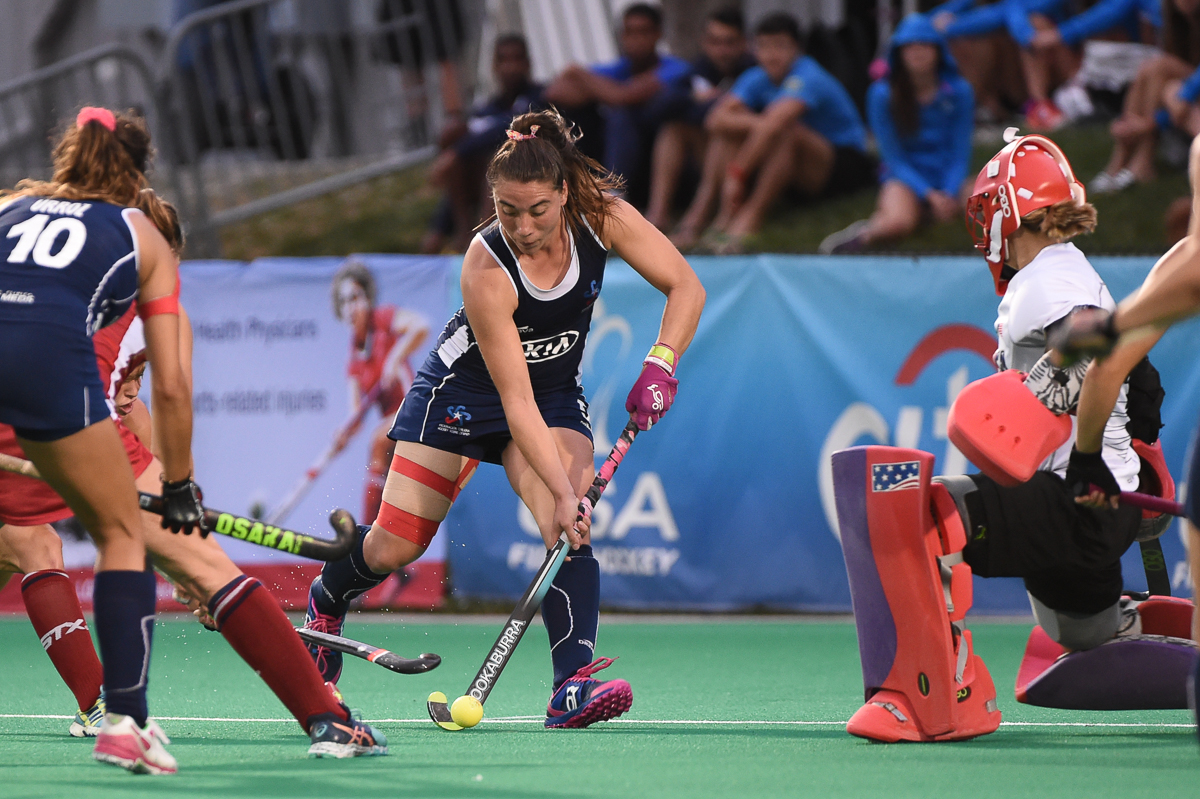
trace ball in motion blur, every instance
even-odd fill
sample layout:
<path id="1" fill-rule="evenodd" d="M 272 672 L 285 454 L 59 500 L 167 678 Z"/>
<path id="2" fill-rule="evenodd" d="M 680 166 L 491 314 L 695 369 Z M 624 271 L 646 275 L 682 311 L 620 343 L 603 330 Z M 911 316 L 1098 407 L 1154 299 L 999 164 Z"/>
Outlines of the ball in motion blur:
<path id="1" fill-rule="evenodd" d="M 483 716 L 483 708 L 480 702 L 472 696 L 466 695 L 456 699 L 451 706 L 451 716 L 454 722 L 460 726 L 466 728 L 476 726 L 481 720 Z"/>

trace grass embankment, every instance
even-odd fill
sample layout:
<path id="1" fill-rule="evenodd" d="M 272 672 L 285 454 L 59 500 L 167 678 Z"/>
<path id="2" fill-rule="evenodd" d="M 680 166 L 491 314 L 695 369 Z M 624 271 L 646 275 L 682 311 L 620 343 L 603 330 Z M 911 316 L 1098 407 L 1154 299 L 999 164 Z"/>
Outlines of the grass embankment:
<path id="1" fill-rule="evenodd" d="M 426 183 L 424 164 L 233 226 L 221 232 L 225 257 L 247 260 L 265 255 L 290 256 L 345 255 L 354 252 L 418 253 L 420 239 L 437 203 L 439 193 Z M 1161 253 L 1165 248 L 1163 216 L 1173 199 L 1188 194 L 1186 170 L 1160 164 L 1160 177 L 1154 182 L 1138 185 L 1120 194 L 1093 198 L 1099 211 L 1099 231 L 1079 243 L 1088 253 Z M 868 191 L 810 206 L 782 205 L 772 214 L 760 234 L 746 243 L 749 252 L 813 253 L 824 236 L 872 213 L 875 197 L 874 191 Z M 1061 131 L 1053 136 L 1070 158 L 1079 178 L 1086 183 L 1103 167 L 1110 153 L 1111 140 L 1103 126 L 1091 126 Z M 970 253 L 970 239 L 960 221 L 927 226 L 914 236 L 887 251 L 917 253 Z M 973 175 L 1000 146 L 1000 141 L 976 146 L 972 166 Z"/>

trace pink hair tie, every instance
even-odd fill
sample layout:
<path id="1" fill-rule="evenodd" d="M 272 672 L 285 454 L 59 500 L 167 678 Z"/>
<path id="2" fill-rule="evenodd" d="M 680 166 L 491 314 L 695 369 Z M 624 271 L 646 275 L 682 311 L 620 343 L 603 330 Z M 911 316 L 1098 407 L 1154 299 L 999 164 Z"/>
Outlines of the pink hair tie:
<path id="1" fill-rule="evenodd" d="M 110 131 L 115 132 L 116 124 L 116 120 L 114 114 L 109 110 L 105 108 L 88 106 L 81 109 L 76 118 L 76 124 L 80 129 L 90 122 L 97 122 Z"/>
<path id="2" fill-rule="evenodd" d="M 536 134 L 540 127 L 539 125 L 532 125 L 528 134 L 524 134 L 512 129 L 508 129 L 506 132 L 509 139 L 515 141 L 523 141 L 537 138 Z"/>

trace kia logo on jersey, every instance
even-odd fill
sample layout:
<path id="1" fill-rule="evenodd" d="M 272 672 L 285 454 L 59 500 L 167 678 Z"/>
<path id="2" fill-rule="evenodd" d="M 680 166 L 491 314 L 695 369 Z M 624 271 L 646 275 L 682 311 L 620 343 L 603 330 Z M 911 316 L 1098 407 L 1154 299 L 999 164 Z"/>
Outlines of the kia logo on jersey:
<path id="1" fill-rule="evenodd" d="M 579 332 L 575 330 L 568 330 L 550 337 L 529 341 L 522 342 L 526 361 L 530 363 L 534 363 L 551 360 L 568 352 L 574 347 L 580 336 Z"/>

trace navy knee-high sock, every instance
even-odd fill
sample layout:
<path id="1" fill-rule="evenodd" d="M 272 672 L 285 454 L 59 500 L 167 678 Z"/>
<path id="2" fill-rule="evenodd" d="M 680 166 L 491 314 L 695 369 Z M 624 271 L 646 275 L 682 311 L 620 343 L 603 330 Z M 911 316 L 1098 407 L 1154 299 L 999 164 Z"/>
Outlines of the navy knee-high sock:
<path id="1" fill-rule="evenodd" d="M 554 690 L 560 685 L 593 660 L 598 626 L 599 604 L 599 566 L 589 545 L 585 545 L 571 552 L 556 576 L 542 604 L 542 614 L 549 639 L 554 670 Z"/>
<path id="2" fill-rule="evenodd" d="M 349 556 L 339 561 L 326 563 L 321 574 L 314 583 L 312 594 L 318 609 L 327 615 L 344 616 L 348 610 L 351 600 L 383 582 L 390 574 L 380 574 L 371 570 L 366 563 L 363 549 L 365 538 L 370 528 L 360 524 L 358 541 Z"/>
<path id="3" fill-rule="evenodd" d="M 144 727 L 148 717 L 146 694 L 152 634 L 156 602 L 154 573 L 145 571 L 112 570 L 95 574 L 94 591 L 94 620 L 102 661 L 107 712 L 131 716 L 140 727 Z"/>

